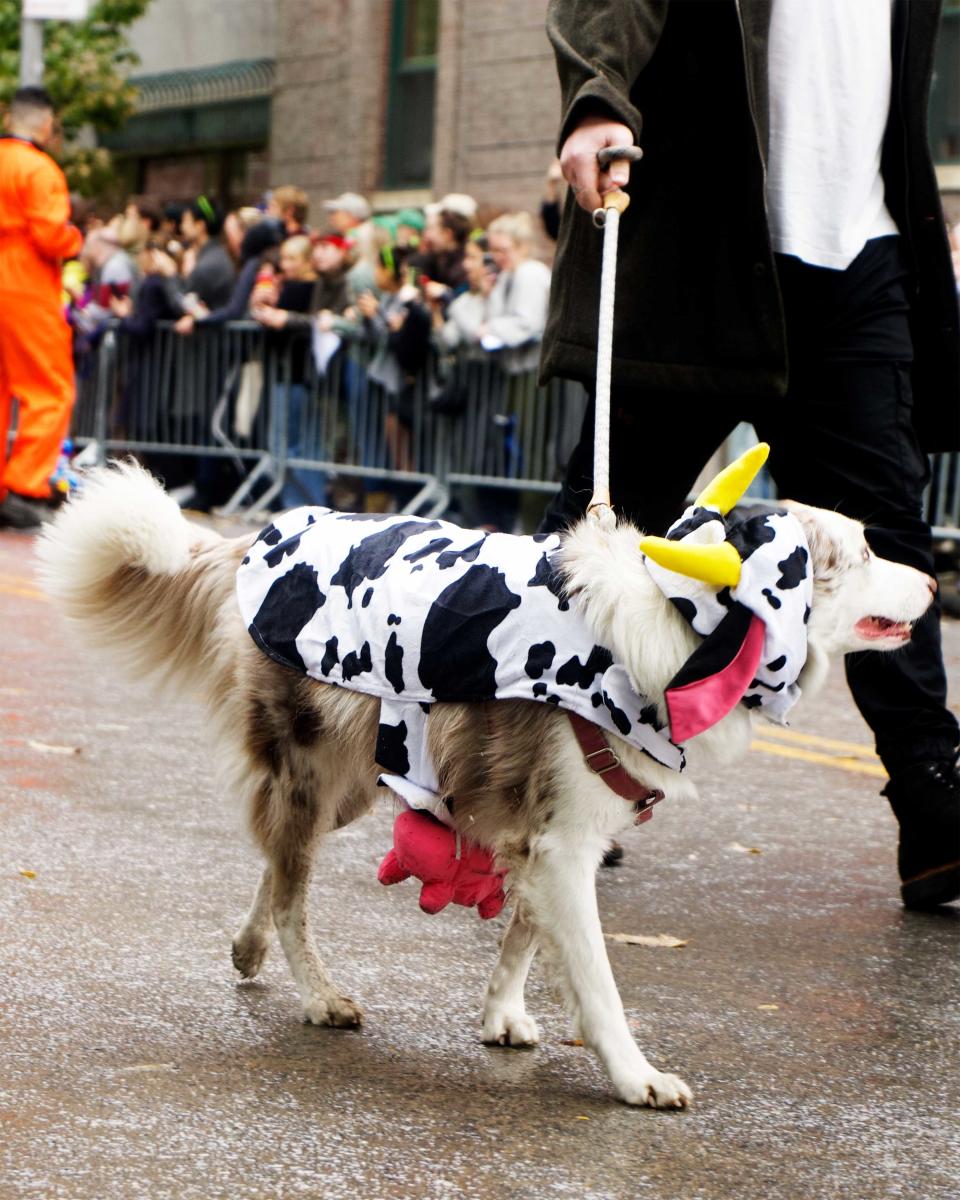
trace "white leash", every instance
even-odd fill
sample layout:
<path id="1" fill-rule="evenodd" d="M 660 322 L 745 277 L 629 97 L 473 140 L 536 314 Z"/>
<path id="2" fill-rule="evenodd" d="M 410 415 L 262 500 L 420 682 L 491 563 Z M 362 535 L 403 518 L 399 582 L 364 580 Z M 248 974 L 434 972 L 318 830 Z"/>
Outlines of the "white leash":
<path id="1" fill-rule="evenodd" d="M 593 212 L 594 225 L 604 230 L 601 275 L 595 394 L 593 493 L 586 512 L 602 529 L 612 529 L 617 522 L 611 505 L 609 469 L 610 431 L 610 401 L 613 351 L 613 324 L 616 288 L 617 253 L 620 218 L 629 204 L 629 197 L 624 191 L 616 190 L 604 194 L 602 207 Z M 600 166 L 605 169 L 613 161 L 619 159 L 637 161 L 643 155 L 638 146 L 606 148 L 599 153 Z"/>

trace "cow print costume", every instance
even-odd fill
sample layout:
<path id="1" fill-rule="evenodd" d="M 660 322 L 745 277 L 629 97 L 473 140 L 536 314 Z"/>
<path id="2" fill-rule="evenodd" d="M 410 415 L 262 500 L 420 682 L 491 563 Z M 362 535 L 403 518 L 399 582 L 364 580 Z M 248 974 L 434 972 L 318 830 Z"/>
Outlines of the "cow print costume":
<path id="1" fill-rule="evenodd" d="M 381 708 L 375 761 L 386 771 L 380 779 L 415 807 L 426 807 L 442 816 L 436 771 L 427 747 L 426 726 L 433 703 L 518 699 L 555 704 L 578 713 L 677 771 L 684 767 L 683 753 L 659 724 L 656 705 L 635 690 L 625 669 L 595 638 L 575 608 L 566 599 L 552 558 L 560 545 L 558 535 L 521 536 L 485 533 L 426 518 L 340 513 L 316 506 L 283 513 L 259 535 L 237 573 L 240 612 L 256 644 L 275 661 L 319 680 L 380 697 Z"/>
<path id="2" fill-rule="evenodd" d="M 652 578 L 704 640 L 667 688 L 666 697 L 672 739 L 682 743 L 716 722 L 740 700 L 780 725 L 801 694 L 797 681 L 807 657 L 807 630 L 812 594 L 811 559 L 802 526 L 794 515 L 781 511 L 752 512 L 748 507 L 734 509 L 724 517 L 715 508 L 690 506 L 667 533 L 667 539 L 699 544 L 732 543 L 742 559 L 740 581 L 734 588 L 719 588 L 670 570 L 647 558 L 646 565 Z"/>

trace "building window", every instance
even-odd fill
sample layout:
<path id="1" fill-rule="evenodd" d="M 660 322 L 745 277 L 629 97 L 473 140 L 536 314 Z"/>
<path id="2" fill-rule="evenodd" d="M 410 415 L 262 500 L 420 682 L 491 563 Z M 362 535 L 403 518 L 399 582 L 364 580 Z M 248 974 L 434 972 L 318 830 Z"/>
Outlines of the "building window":
<path id="1" fill-rule="evenodd" d="M 394 0 L 392 20 L 385 176 L 387 188 L 412 188 L 429 186 L 432 174 L 439 7 L 439 0 Z"/>
<path id="2" fill-rule="evenodd" d="M 936 53 L 934 74 L 930 97 L 929 120 L 929 132 L 934 161 L 939 164 L 960 163 L 960 0 L 947 0 L 943 9 Z"/>

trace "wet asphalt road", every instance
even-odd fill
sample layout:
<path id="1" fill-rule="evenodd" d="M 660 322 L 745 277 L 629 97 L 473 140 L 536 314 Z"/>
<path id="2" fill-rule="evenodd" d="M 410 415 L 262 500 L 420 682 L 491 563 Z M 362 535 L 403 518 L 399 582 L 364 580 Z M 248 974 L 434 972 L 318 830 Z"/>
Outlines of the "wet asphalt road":
<path id="1" fill-rule="evenodd" d="M 376 864 L 389 845 L 389 804 L 326 843 L 312 891 L 320 946 L 337 982 L 366 1009 L 362 1033 L 304 1027 L 289 971 L 275 946 L 258 981 L 240 984 L 230 964 L 230 938 L 250 900 L 260 867 L 237 812 L 213 778 L 203 713 L 190 697 L 159 703 L 142 688 L 108 676 L 61 625 L 32 578 L 30 538 L 0 534 L 0 624 L 5 649 L 0 684 L 0 1197 L 190 1200 L 307 1197 L 414 1198 L 625 1197 L 956 1200 L 960 1192 L 960 909 L 929 915 L 902 912 L 896 890 L 894 822 L 878 791 L 866 733 L 836 672 L 829 693 L 782 738 L 767 737 L 740 768 L 721 771 L 698 803 L 665 805 L 628 840 L 625 866 L 600 874 L 599 895 L 605 930 L 687 938 L 681 950 L 609 945 L 630 1022 L 652 1062 L 683 1075 L 697 1095 L 689 1113 L 658 1113 L 619 1105 L 593 1056 L 570 1044 L 568 1023 L 536 966 L 527 1000 L 544 1037 L 537 1051 L 488 1050 L 478 1042 L 480 1003 L 503 919 L 485 923 L 460 908 L 432 918 L 420 913 L 412 883 L 387 891 L 376 882 Z M 960 623 L 945 628 L 951 678 L 960 683 Z"/>

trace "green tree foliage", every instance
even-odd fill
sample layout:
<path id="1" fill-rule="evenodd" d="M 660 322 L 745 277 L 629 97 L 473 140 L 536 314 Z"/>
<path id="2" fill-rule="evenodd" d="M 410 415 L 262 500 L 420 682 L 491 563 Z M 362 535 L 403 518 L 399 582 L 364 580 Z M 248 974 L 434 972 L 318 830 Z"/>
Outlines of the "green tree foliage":
<path id="1" fill-rule="evenodd" d="M 121 127 L 134 111 L 136 90 L 127 80 L 130 69 L 139 61 L 126 42 L 126 30 L 147 8 L 150 0 L 96 0 L 85 22 L 44 21 L 44 85 L 52 96 L 68 144 L 87 125 L 99 133 Z M 0 103 L 6 105 L 19 83 L 21 0 L 0 0 Z M 100 190 L 110 169 L 104 160 L 105 151 L 72 151 L 68 148 L 62 156 L 70 184 L 87 196 Z"/>

